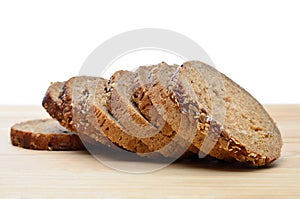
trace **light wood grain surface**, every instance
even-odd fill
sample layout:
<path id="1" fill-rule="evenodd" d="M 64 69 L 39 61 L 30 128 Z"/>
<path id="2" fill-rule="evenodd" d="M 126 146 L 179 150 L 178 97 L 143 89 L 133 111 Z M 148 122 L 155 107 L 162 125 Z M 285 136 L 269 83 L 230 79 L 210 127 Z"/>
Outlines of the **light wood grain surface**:
<path id="1" fill-rule="evenodd" d="M 300 105 L 270 105 L 265 107 L 278 124 L 283 136 L 284 142 L 281 158 L 268 168 L 254 169 L 234 164 L 208 160 L 199 160 L 195 162 L 183 161 L 176 162 L 161 170 L 146 174 L 131 174 L 119 172 L 103 165 L 92 157 L 89 153 L 84 151 L 66 152 L 33 151 L 11 146 L 9 136 L 10 126 L 17 122 L 29 119 L 45 118 L 49 117 L 41 107 L 33 106 L 0 106 L 0 198 L 60 198 L 64 197 L 77 198 L 258 198 L 300 198 Z"/>

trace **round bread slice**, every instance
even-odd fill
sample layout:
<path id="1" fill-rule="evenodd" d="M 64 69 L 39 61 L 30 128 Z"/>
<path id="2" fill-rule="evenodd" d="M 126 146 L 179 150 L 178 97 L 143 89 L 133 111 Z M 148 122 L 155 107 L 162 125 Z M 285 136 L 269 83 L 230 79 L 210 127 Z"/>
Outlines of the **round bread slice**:
<path id="1" fill-rule="evenodd" d="M 193 89 L 196 94 L 195 98 L 185 98 L 196 100 L 201 107 L 206 109 L 203 116 L 203 122 L 199 117 L 199 123 L 208 126 L 213 132 L 201 130 L 206 134 L 215 136 L 216 144 L 209 154 L 213 156 L 219 153 L 226 153 L 237 160 L 243 162 L 256 166 L 263 166 L 269 164 L 279 158 L 282 145 L 282 141 L 280 133 L 276 125 L 264 108 L 257 100 L 241 87 L 226 76 L 222 74 L 212 67 L 198 61 L 191 61 L 183 64 L 178 70 L 176 74 L 186 81 Z M 209 93 L 204 94 L 201 84 L 207 85 L 207 89 Z M 179 87 L 183 88 L 180 81 L 176 81 Z M 179 99 L 182 93 L 175 91 Z M 187 101 L 186 103 L 191 103 L 194 101 Z M 209 99 L 204 97 L 209 95 Z"/>
<path id="2" fill-rule="evenodd" d="M 151 124 L 147 119 L 143 117 L 136 105 L 132 102 L 131 97 L 133 94 L 133 82 L 137 74 L 129 71 L 116 71 L 110 79 L 109 83 L 107 103 L 107 107 L 110 112 L 124 128 L 127 134 L 142 140 L 152 152 L 157 152 L 161 154 L 166 157 L 179 157 L 186 151 L 185 146 L 180 145 L 183 141 L 178 142 L 178 138 L 175 139 L 176 132 L 172 130 L 168 124 L 161 125 L 162 128 L 156 127 Z"/>
<path id="3" fill-rule="evenodd" d="M 11 139 L 11 143 L 15 146 L 17 146 L 28 149 L 41 150 L 84 150 L 85 148 L 80 139 L 75 133 L 68 131 L 63 127 L 59 125 L 57 121 L 53 119 L 42 119 L 38 120 L 33 120 L 20 123 L 16 124 L 11 127 L 11 131 L 10 135 Z"/>
<path id="4" fill-rule="evenodd" d="M 72 107 L 70 101 L 64 101 L 61 99 L 61 95 L 63 95 L 69 85 L 74 80 L 70 80 L 70 82 L 55 82 L 50 85 L 43 99 L 42 105 L 52 118 L 56 119 L 60 124 L 71 131 L 75 133 L 78 133 L 72 121 L 72 114 L 66 114 L 67 110 L 72 110 Z M 92 137 L 85 135 L 87 134 L 80 133 L 80 137 L 84 140 L 90 145 L 97 146 L 100 142 L 96 142 Z M 73 93 L 68 91 L 67 91 L 69 93 Z M 69 117 L 66 116 L 71 116 Z"/>

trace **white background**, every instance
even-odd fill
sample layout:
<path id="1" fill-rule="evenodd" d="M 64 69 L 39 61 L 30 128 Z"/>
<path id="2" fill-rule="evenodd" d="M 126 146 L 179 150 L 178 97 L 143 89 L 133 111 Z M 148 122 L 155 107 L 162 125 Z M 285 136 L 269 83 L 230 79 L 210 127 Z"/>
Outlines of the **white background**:
<path id="1" fill-rule="evenodd" d="M 123 32 L 139 28 L 160 28 L 169 29 L 183 34 L 195 41 L 207 52 L 219 70 L 230 77 L 252 93 L 261 103 L 300 103 L 300 80 L 298 70 L 300 66 L 300 7 L 297 1 L 180 1 L 122 1 L 107 1 L 103 4 L 99 1 L 66 1 L 60 0 L 38 1 L 0 1 L 0 81 L 1 91 L 0 104 L 40 104 L 47 87 L 51 81 L 65 80 L 72 76 L 77 75 L 83 62 L 90 53 L 100 44 L 111 37 Z M 143 62 L 141 55 L 135 58 Z"/>

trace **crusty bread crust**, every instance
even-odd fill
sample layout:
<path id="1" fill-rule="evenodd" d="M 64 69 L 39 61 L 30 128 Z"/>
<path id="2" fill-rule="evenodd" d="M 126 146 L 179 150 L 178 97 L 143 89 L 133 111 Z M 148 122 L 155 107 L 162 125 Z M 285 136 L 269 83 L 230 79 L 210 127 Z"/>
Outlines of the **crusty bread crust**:
<path id="1" fill-rule="evenodd" d="M 58 122 L 52 119 L 46 119 L 42 120 L 33 120 L 20 123 L 16 124 L 11 127 L 11 131 L 10 135 L 11 137 L 11 143 L 15 146 L 17 146 L 28 149 L 41 150 L 84 150 L 85 148 L 80 139 L 75 133 L 68 131 L 64 128 L 60 126 Z"/>
<path id="2" fill-rule="evenodd" d="M 61 125 L 72 131 L 77 132 L 78 132 L 75 126 L 73 119 L 73 112 L 72 114 L 73 108 L 73 100 L 72 96 L 74 85 L 75 84 L 78 77 L 72 77 L 64 83 L 62 90 L 59 95 L 59 99 L 62 101 L 61 106 L 61 113 L 63 116 L 61 121 L 60 122 Z"/>
<path id="3" fill-rule="evenodd" d="M 49 114 L 51 117 L 55 119 L 61 123 L 64 119 L 64 117 L 62 113 L 62 101 L 59 97 L 60 93 L 61 93 L 65 82 L 54 82 L 53 84 L 52 82 L 47 90 L 42 102 L 42 104 L 45 109 Z"/>

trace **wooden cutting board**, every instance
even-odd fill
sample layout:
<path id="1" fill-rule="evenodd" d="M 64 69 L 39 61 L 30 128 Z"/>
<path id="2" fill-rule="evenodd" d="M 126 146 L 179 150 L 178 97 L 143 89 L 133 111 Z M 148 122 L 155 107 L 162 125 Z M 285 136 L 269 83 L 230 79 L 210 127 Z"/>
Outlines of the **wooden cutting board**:
<path id="1" fill-rule="evenodd" d="M 95 159 L 86 151 L 66 152 L 33 151 L 11 146 L 9 136 L 10 127 L 15 123 L 29 119 L 45 118 L 49 117 L 41 107 L 33 106 L 0 106 L 0 198 L 39 198 L 52 197 L 57 198 L 68 197 L 89 198 L 93 197 L 104 198 L 204 198 L 300 198 L 300 105 L 268 105 L 266 108 L 278 124 L 283 136 L 284 144 L 281 158 L 272 165 L 266 168 L 254 169 L 235 164 L 206 159 L 199 160 L 194 162 L 186 161 L 181 161 L 174 163 L 163 169 L 145 174 L 132 174 L 116 171 L 103 165 Z M 111 162 L 120 160 L 112 158 Z"/>

